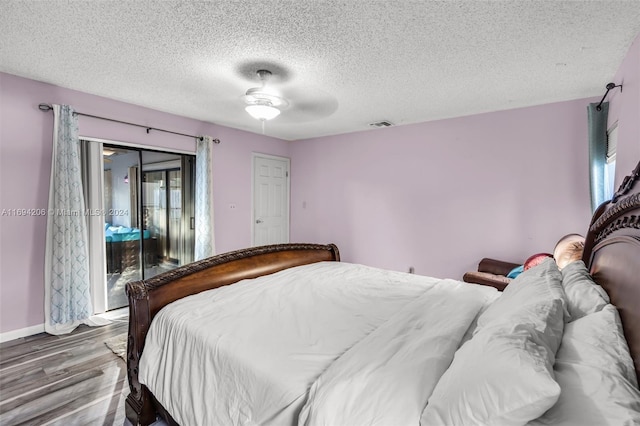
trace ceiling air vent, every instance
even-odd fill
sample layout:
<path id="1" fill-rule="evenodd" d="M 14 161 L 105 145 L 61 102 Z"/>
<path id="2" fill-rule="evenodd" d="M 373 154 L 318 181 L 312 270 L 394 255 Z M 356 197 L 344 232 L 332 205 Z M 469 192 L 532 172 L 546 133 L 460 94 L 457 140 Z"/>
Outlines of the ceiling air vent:
<path id="1" fill-rule="evenodd" d="M 393 123 L 392 123 L 388 121 L 382 121 L 378 122 L 370 123 L 369 125 L 372 127 L 380 128 L 384 127 L 388 127 L 393 126 Z"/>

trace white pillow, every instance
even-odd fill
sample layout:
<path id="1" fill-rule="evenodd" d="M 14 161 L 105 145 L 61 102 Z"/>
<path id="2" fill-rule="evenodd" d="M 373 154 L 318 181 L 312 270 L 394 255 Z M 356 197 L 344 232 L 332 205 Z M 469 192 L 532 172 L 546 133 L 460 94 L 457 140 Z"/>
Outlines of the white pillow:
<path id="1" fill-rule="evenodd" d="M 528 304 L 524 308 L 511 314 L 508 321 L 496 321 L 479 329 L 475 335 L 457 351 L 453 361 L 436 386 L 421 417 L 421 425 L 521 425 L 538 417 L 554 405 L 560 394 L 560 388 L 553 378 L 553 360 L 559 344 L 564 324 L 563 306 L 561 299 L 548 299 Z M 493 304 L 500 301 L 504 295 Z"/>
<path id="2" fill-rule="evenodd" d="M 562 390 L 558 402 L 540 418 L 530 423 L 530 425 L 582 425 L 604 426 L 609 425 L 640 425 L 640 392 L 637 387 L 637 380 L 617 310 L 609 303 L 599 312 L 591 314 L 567 324 L 554 368 L 557 380 Z"/>
<path id="3" fill-rule="evenodd" d="M 493 303 L 478 319 L 478 330 L 496 321 L 500 322 L 509 321 L 510 316 L 518 313 L 524 305 L 546 301 L 559 300 L 563 308 L 565 320 L 569 320 L 569 314 L 566 308 L 566 299 L 562 285 L 562 276 L 554 260 L 550 258 L 545 260 L 540 264 L 531 268 L 517 276 L 504 290 L 500 298 Z"/>
<path id="4" fill-rule="evenodd" d="M 561 272 L 562 276 L 562 283 L 567 299 L 567 307 L 572 321 L 579 319 L 589 314 L 600 311 L 606 305 L 611 301 L 603 288 L 594 282 L 583 261 L 573 261 L 563 268 Z"/>

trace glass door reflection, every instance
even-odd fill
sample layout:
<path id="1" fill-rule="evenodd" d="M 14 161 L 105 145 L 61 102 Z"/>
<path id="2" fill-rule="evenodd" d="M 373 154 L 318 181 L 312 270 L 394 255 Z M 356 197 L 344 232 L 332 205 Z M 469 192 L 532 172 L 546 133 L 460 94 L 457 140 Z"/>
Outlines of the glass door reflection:
<path id="1" fill-rule="evenodd" d="M 105 253 L 107 296 L 107 311 L 127 306 L 128 300 L 124 290 L 126 283 L 151 277 L 193 261 L 194 231 L 192 227 L 194 206 L 194 156 L 169 153 L 103 144 L 103 204 L 105 212 Z"/>
<path id="2" fill-rule="evenodd" d="M 193 191 L 191 167 L 192 159 L 184 155 L 177 163 L 180 167 L 174 168 L 167 168 L 175 162 L 165 161 L 147 165 L 143 165 L 142 183 L 143 189 L 142 209 L 145 229 L 150 232 L 150 239 L 145 246 L 145 267 L 144 276 L 148 278 L 176 267 L 193 261 L 193 249 L 189 250 L 193 244 L 193 230 L 190 225 L 192 217 L 187 217 L 193 210 Z M 163 169 L 157 169 L 162 166 L 168 167 Z M 153 169 L 145 171 L 145 167 Z"/>
<path id="3" fill-rule="evenodd" d="M 107 310 L 116 309 L 127 305 L 128 301 L 124 290 L 127 282 L 142 279 L 141 244 L 141 238 L 143 234 L 140 229 L 138 217 L 138 174 L 140 157 L 138 151 L 105 145 L 103 149 L 103 197 L 105 216 L 104 221 L 106 277 L 107 291 Z M 144 236 L 148 239 L 148 233 L 144 231 Z"/>

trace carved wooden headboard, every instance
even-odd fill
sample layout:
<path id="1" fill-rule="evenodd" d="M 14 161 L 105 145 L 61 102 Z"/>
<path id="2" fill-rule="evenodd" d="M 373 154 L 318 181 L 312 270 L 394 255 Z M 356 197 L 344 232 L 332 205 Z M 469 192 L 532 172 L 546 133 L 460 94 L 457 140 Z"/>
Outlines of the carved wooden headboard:
<path id="1" fill-rule="evenodd" d="M 634 363 L 637 376 L 640 382 L 640 161 L 632 174 L 626 177 L 611 201 L 600 206 L 593 217 L 586 238 L 583 259 L 588 266 L 595 281 L 605 289 L 611 298 L 611 303 L 617 307 L 622 321 L 625 335 Z"/>

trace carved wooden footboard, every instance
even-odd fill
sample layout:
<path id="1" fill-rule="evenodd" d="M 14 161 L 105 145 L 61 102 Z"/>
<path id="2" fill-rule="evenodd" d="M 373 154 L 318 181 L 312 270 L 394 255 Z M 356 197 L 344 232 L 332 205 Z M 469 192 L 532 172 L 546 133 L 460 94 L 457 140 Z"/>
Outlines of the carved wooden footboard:
<path id="1" fill-rule="evenodd" d="M 148 425 L 156 420 L 156 414 L 161 413 L 166 420 L 167 413 L 157 402 L 149 390 L 138 381 L 138 368 L 147 333 L 154 317 L 162 307 L 178 299 L 204 291 L 235 283 L 244 279 L 271 274 L 291 267 L 323 261 L 340 261 L 339 249 L 334 245 L 302 244 L 281 244 L 276 245 L 256 247 L 223 254 L 189 264 L 146 280 L 127 283 L 126 289 L 129 300 L 129 324 L 127 358 L 127 371 L 129 382 L 130 393 L 126 401 L 126 417 L 135 425 Z"/>

